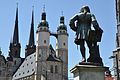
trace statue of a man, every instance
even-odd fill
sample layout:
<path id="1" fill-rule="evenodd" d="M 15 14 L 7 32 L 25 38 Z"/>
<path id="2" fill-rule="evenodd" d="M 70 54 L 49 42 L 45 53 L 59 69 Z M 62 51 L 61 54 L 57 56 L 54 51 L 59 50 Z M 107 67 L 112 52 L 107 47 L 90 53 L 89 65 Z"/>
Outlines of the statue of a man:
<path id="1" fill-rule="evenodd" d="M 97 42 L 100 42 L 95 40 L 97 39 L 94 39 L 97 37 L 92 37 L 92 40 L 90 36 L 92 35 L 90 34 L 92 30 L 91 25 L 93 25 L 94 30 L 95 28 L 94 32 L 96 31 L 100 31 L 102 32 L 101 28 L 100 28 L 94 15 L 90 13 L 90 10 L 88 6 L 83 6 L 78 14 L 76 14 L 70 19 L 70 23 L 69 24 L 71 29 L 76 32 L 75 44 L 80 45 L 80 49 L 82 56 L 82 62 L 86 62 L 85 49 L 85 44 L 84 46 L 85 42 L 86 42 L 89 49 L 90 56 L 94 56 L 90 54 L 94 54 L 92 52 L 93 47 L 96 47 L 97 46 Z M 95 51 L 94 53 L 96 53 Z"/>

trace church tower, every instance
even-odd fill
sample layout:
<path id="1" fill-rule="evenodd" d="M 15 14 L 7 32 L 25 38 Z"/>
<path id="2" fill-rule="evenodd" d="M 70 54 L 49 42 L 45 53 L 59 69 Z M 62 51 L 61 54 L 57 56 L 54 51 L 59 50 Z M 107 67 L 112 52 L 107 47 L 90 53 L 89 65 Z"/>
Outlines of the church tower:
<path id="1" fill-rule="evenodd" d="M 32 15 L 31 26 L 29 40 L 28 45 L 26 45 L 25 53 L 25 57 L 26 57 L 31 54 L 35 52 L 36 50 L 36 48 L 34 38 L 34 11 L 32 11 Z"/>
<path id="2" fill-rule="evenodd" d="M 39 23 L 38 28 L 36 34 L 36 68 L 35 72 L 36 70 L 35 75 L 35 80 L 42 80 L 42 76 L 44 76 L 45 78 L 47 68 L 46 64 L 47 66 L 46 62 L 47 58 L 49 55 L 49 49 L 50 35 L 48 22 L 46 20 L 46 12 L 44 11 L 43 10 L 42 15 L 41 22 Z"/>
<path id="3" fill-rule="evenodd" d="M 56 52 L 57 50 L 56 55 L 56 56 L 62 60 L 62 62 L 63 66 L 62 64 L 63 71 L 62 72 L 63 80 L 68 80 L 68 37 L 67 28 L 65 24 L 64 23 L 64 16 L 61 16 L 60 18 L 60 22 L 59 26 L 57 30 L 58 37 L 57 38 L 57 42 L 56 49 L 57 47 Z"/>
<path id="4" fill-rule="evenodd" d="M 16 17 L 14 31 L 12 39 L 10 43 L 9 50 L 9 57 L 7 57 L 7 60 L 6 65 L 8 65 L 9 66 L 7 72 L 8 76 L 7 74 L 7 77 L 12 77 L 12 76 L 16 70 L 20 65 L 21 63 L 21 59 L 20 54 L 21 44 L 19 42 L 19 36 L 18 23 L 18 7 L 17 5 L 16 13 Z"/>
<path id="5" fill-rule="evenodd" d="M 16 18 L 15 22 L 14 33 L 12 39 L 10 43 L 9 49 L 10 51 L 9 52 L 9 56 L 13 58 L 20 58 L 20 52 L 21 46 L 19 42 L 19 37 L 18 24 L 18 8 L 17 6 L 16 13 Z"/>

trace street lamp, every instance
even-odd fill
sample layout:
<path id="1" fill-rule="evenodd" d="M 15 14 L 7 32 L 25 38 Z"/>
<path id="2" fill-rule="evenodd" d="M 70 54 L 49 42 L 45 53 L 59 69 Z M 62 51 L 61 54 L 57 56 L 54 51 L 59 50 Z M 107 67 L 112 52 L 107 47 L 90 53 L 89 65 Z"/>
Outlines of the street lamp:
<path id="1" fill-rule="evenodd" d="M 115 56 L 110 56 L 109 59 L 115 58 L 116 60 L 116 68 L 117 76 L 117 80 L 120 80 L 119 78 L 119 74 L 118 61 L 118 54 L 115 54 Z"/>

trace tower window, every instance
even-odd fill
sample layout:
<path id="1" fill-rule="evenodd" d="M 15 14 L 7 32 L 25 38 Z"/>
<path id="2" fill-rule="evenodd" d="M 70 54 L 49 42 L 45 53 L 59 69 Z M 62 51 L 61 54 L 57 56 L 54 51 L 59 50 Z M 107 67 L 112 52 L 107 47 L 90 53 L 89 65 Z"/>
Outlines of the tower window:
<path id="1" fill-rule="evenodd" d="M 39 29 L 42 30 L 42 28 Z"/>
<path id="2" fill-rule="evenodd" d="M 44 43 L 46 43 L 46 40 L 44 40 Z"/>
<path id="3" fill-rule="evenodd" d="M 0 60 L 0 67 L 2 63 Z"/>
<path id="4" fill-rule="evenodd" d="M 63 44 L 65 47 L 65 42 Z"/>
<path id="5" fill-rule="evenodd" d="M 50 70 L 52 74 L 53 72 L 53 65 L 51 65 Z"/>
<path id="6" fill-rule="evenodd" d="M 55 73 L 58 73 L 58 68 L 56 64 L 55 69 Z"/>
<path id="7" fill-rule="evenodd" d="M 14 65 L 16 65 L 16 59 L 14 62 Z"/>
<path id="8" fill-rule="evenodd" d="M 39 56 L 40 57 L 41 57 L 40 53 Z"/>
<path id="9" fill-rule="evenodd" d="M 1 76 L 2 72 L 0 69 L 0 74 Z"/>

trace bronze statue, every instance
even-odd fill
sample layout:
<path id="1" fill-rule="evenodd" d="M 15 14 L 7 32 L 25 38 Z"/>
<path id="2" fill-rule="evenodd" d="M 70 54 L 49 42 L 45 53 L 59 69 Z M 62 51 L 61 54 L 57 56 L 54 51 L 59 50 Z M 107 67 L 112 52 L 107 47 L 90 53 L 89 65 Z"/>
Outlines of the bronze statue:
<path id="1" fill-rule="evenodd" d="M 85 44 L 84 46 L 85 42 L 86 42 L 89 49 L 90 56 L 89 57 L 87 60 L 87 62 L 95 63 L 99 63 L 99 64 L 103 65 L 102 60 L 100 57 L 99 52 L 99 45 L 98 47 L 97 42 L 100 42 L 101 40 L 102 35 L 103 31 L 99 26 L 96 19 L 94 15 L 90 13 L 90 10 L 88 6 L 83 6 L 78 14 L 74 14 L 76 15 L 74 16 L 70 19 L 70 23 L 69 24 L 71 29 L 76 32 L 76 37 L 74 42 L 76 43 L 74 44 L 80 45 L 80 49 L 82 56 L 82 62 L 86 62 L 85 49 Z M 92 25 L 94 29 L 93 31 L 92 29 Z"/>

